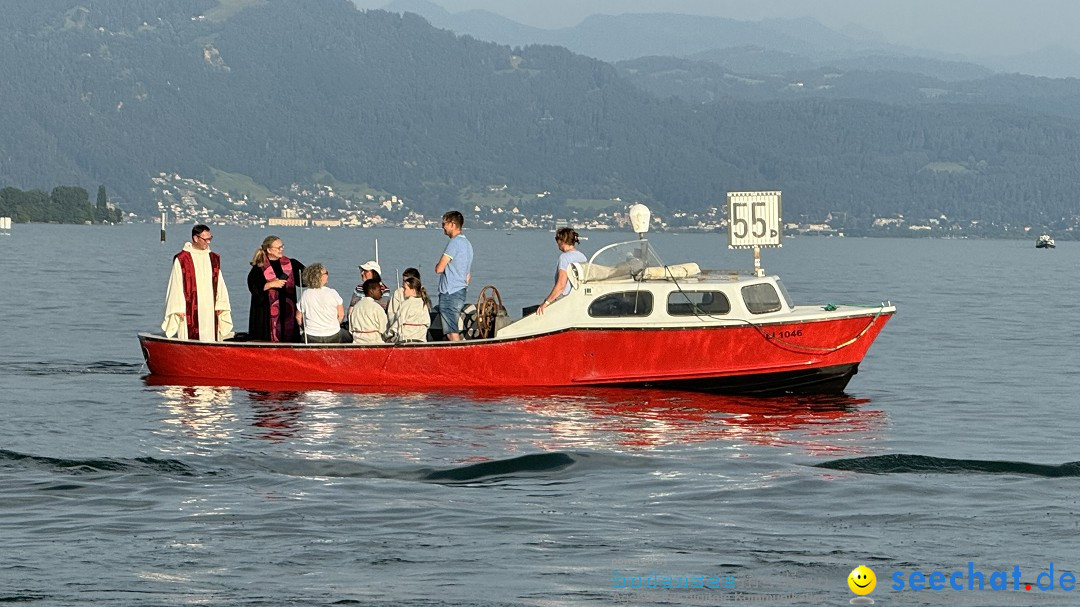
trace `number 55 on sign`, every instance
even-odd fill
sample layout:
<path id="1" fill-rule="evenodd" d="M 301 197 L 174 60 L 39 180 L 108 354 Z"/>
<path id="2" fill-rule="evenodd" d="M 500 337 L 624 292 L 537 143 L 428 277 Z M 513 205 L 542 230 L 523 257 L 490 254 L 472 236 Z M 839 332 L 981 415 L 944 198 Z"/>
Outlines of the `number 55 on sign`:
<path id="1" fill-rule="evenodd" d="M 781 191 L 758 191 L 756 192 L 731 192 L 727 193 L 729 227 L 729 248 L 734 249 L 781 247 Z"/>

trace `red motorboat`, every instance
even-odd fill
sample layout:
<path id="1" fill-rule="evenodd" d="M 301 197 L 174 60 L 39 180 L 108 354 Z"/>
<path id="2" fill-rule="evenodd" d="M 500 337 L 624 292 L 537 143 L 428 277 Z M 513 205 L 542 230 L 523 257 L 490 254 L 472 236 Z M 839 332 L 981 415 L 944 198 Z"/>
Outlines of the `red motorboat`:
<path id="1" fill-rule="evenodd" d="M 291 344 L 251 342 L 199 342 L 140 332 L 139 338 L 146 364 L 155 382 L 251 385 L 287 382 L 316 386 L 444 388 L 454 386 L 494 387 L 615 386 L 660 387 L 734 394 L 831 393 L 842 392 L 895 308 L 885 302 L 876 307 L 795 305 L 778 276 L 702 270 L 694 263 L 664 265 L 644 239 L 605 246 L 586 263 L 574 264 L 569 273 L 572 291 L 548 307 L 544 315 L 530 314 L 496 330 L 492 337 L 455 342 L 364 344 Z M 481 302 L 480 311 L 492 309 Z"/>

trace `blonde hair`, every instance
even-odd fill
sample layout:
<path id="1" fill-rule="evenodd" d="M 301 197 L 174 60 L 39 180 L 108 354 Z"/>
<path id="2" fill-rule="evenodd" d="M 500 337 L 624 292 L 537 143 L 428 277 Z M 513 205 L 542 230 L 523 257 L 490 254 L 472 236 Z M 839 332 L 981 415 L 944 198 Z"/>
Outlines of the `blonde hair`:
<path id="1" fill-rule="evenodd" d="M 315 263 L 305 267 L 302 273 L 303 286 L 306 288 L 322 288 L 322 274 L 325 270 L 324 264 L 320 263 Z"/>
<path id="2" fill-rule="evenodd" d="M 266 265 L 267 261 L 267 250 L 274 242 L 280 240 L 280 238 L 274 235 L 268 235 L 263 241 L 259 248 L 255 252 L 249 265 L 262 267 Z"/>

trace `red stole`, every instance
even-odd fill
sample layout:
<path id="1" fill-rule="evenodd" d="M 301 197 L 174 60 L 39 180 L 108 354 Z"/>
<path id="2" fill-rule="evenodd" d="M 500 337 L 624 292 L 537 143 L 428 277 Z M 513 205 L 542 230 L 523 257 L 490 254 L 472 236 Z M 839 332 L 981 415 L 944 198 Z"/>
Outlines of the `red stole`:
<path id="1" fill-rule="evenodd" d="M 198 295 L 194 264 L 190 252 L 182 251 L 175 256 L 181 268 L 183 289 L 186 308 L 185 312 L 188 335 L 188 339 L 199 340 Z M 216 307 L 217 285 L 220 268 L 220 256 L 214 252 L 210 252 L 212 291 L 215 300 L 210 304 Z M 218 318 L 215 310 L 214 318 L 215 340 L 217 340 Z"/>
<path id="2" fill-rule="evenodd" d="M 295 333 L 296 322 L 295 281 L 291 262 L 286 256 L 281 256 L 279 260 L 282 270 L 286 275 L 286 285 L 281 289 L 270 288 L 267 292 L 269 300 L 270 322 L 270 337 L 272 342 L 292 341 Z M 279 279 L 268 259 L 262 273 L 267 281 L 277 280 Z M 291 292 L 292 298 L 288 297 Z"/>

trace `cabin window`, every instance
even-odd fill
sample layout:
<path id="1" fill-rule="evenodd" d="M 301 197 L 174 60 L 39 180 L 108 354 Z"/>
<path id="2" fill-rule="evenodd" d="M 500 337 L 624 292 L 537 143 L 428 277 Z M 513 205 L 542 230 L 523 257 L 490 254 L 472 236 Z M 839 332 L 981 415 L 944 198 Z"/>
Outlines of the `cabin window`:
<path id="1" fill-rule="evenodd" d="M 589 315 L 593 317 L 620 317 L 647 316 L 652 312 L 653 300 L 652 292 L 647 291 L 630 291 L 608 294 L 597 298 L 590 306 L 588 310 Z"/>
<path id="2" fill-rule="evenodd" d="M 776 283 L 779 289 L 784 302 L 787 308 L 794 308 L 794 303 L 789 293 L 784 285 L 781 280 L 777 279 Z"/>
<path id="3" fill-rule="evenodd" d="M 780 296 L 772 284 L 766 283 L 761 283 L 746 286 L 742 288 L 742 294 L 744 302 L 748 310 L 753 314 L 760 314 L 779 311 L 782 307 Z"/>
<path id="4" fill-rule="evenodd" d="M 717 291 L 677 291 L 668 294 L 667 306 L 668 314 L 674 316 L 704 315 L 725 314 L 730 313 L 730 302 L 724 293 Z"/>

